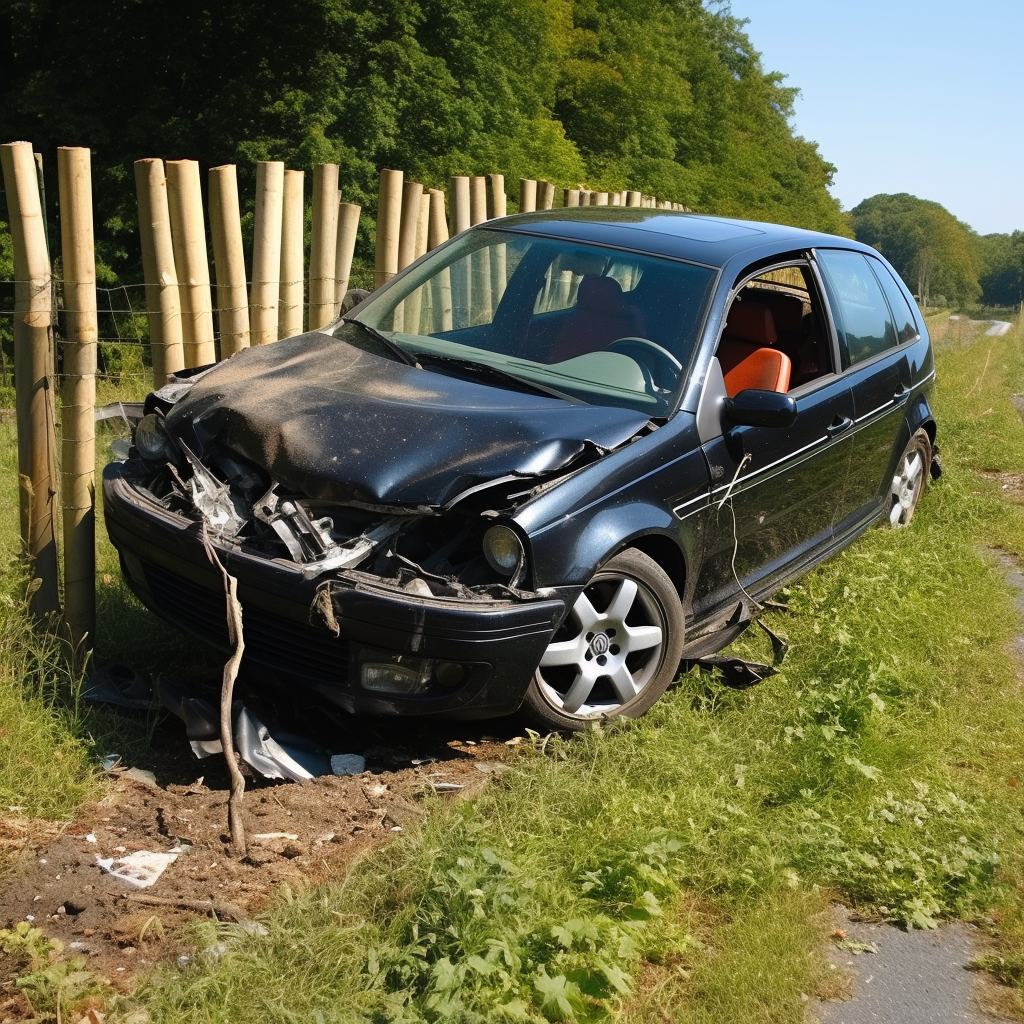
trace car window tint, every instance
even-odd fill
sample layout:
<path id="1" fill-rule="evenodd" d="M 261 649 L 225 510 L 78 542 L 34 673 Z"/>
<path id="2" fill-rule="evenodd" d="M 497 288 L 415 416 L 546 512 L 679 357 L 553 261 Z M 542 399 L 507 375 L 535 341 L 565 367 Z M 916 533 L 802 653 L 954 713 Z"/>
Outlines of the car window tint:
<path id="1" fill-rule="evenodd" d="M 870 358 L 897 344 L 897 336 L 888 304 L 866 256 L 859 253 L 837 250 L 819 250 L 817 255 L 839 304 L 838 319 L 845 338 L 850 363 L 855 364 Z"/>
<path id="2" fill-rule="evenodd" d="M 875 259 L 871 259 L 870 264 L 876 275 L 888 300 L 895 322 L 897 336 L 900 343 L 914 340 L 921 334 L 910 306 L 902 291 L 885 266 Z"/>

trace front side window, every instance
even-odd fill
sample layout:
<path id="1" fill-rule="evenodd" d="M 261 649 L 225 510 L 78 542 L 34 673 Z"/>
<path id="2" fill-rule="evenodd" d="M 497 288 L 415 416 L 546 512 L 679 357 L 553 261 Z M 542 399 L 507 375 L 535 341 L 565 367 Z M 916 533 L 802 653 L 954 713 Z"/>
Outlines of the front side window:
<path id="1" fill-rule="evenodd" d="M 861 253 L 839 250 L 818 250 L 816 254 L 838 306 L 836 320 L 845 342 L 850 365 L 869 359 L 897 345 L 897 333 L 888 304 L 867 257 Z"/>
<path id="2" fill-rule="evenodd" d="M 455 362 L 478 364 L 512 374 L 581 402 L 627 407 L 663 417 L 672 411 L 692 356 L 717 272 L 710 268 L 571 241 L 532 236 L 480 226 L 441 250 L 362 308 L 357 321 L 384 335 L 434 372 L 456 372 Z"/>

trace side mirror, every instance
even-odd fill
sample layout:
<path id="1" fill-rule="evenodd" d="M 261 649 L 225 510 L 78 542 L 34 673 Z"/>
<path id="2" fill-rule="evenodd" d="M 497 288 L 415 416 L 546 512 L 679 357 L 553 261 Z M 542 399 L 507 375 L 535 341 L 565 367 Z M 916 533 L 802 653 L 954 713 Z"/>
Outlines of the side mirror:
<path id="1" fill-rule="evenodd" d="M 730 398 L 726 398 L 723 405 L 724 416 L 733 425 L 773 427 L 791 427 L 796 421 L 798 413 L 796 402 L 790 395 L 773 391 L 747 389 Z"/>

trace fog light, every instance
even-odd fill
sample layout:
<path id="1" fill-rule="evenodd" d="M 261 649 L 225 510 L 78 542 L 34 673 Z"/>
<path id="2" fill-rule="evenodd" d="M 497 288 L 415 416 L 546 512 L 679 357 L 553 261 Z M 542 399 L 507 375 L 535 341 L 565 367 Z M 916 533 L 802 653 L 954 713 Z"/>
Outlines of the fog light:
<path id="1" fill-rule="evenodd" d="M 439 684 L 448 688 L 454 688 L 460 685 L 463 681 L 465 677 L 465 672 L 464 668 L 461 664 L 446 661 L 442 661 L 437 664 L 435 671 L 435 676 Z"/>
<path id="2" fill-rule="evenodd" d="M 360 667 L 360 682 L 363 689 L 376 692 L 410 694 L 419 694 L 428 689 L 433 675 L 434 659 L 423 659 L 380 651 L 364 651 L 362 657 Z"/>
<path id="3" fill-rule="evenodd" d="M 517 534 L 509 527 L 499 524 L 489 528 L 483 536 L 483 550 L 486 558 L 492 569 L 504 576 L 512 576 L 520 566 L 524 556 L 522 544 Z"/>

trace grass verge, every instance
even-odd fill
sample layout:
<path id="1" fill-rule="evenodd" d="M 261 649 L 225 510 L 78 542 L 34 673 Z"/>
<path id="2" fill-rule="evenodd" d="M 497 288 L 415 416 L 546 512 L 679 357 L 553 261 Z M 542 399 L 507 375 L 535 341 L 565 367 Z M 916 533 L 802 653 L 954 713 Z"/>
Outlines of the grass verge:
<path id="1" fill-rule="evenodd" d="M 793 643 L 785 671 L 754 691 L 732 692 L 705 676 L 690 674 L 643 720 L 599 728 L 575 740 L 537 739 L 484 798 L 465 806 L 438 805 L 424 827 L 376 854 L 335 885 L 282 898 L 259 936 L 211 927 L 207 944 L 221 953 L 186 970 L 155 975 L 134 997 L 154 1021 L 312 1020 L 325 1021 L 526 1021 L 613 1018 L 629 1021 L 800 1021 L 810 992 L 825 988 L 815 914 L 833 893 L 886 917 L 926 928 L 952 914 L 998 925 L 1008 979 L 1024 927 L 1024 909 L 1015 893 L 1024 853 L 1019 668 L 1006 654 L 1019 620 L 992 550 L 1024 556 L 1024 518 L 1003 484 L 1024 469 L 1024 429 L 1009 397 L 1024 388 L 1019 334 L 965 341 L 961 331 L 939 352 L 939 422 L 947 475 L 930 492 L 909 530 L 870 532 L 850 550 L 783 594 L 770 623 Z M 737 646 L 763 657 L 753 636 Z"/>
<path id="2" fill-rule="evenodd" d="M 995 968 L 1012 983 L 1024 975 L 1024 903 L 1017 894 L 1023 862 L 1021 672 L 1006 652 L 1020 622 L 994 553 L 1024 557 L 1024 429 L 1010 397 L 1024 390 L 1020 332 L 990 340 L 969 329 L 944 336 L 939 353 L 938 418 L 947 475 L 930 492 L 909 529 L 877 531 L 782 595 L 769 623 L 793 644 L 784 672 L 752 691 L 732 692 L 706 676 L 689 674 L 645 719 L 598 728 L 579 739 L 537 738 L 483 798 L 470 805 L 437 804 L 428 820 L 327 888 L 283 895 L 257 935 L 224 925 L 203 925 L 200 943 L 215 952 L 184 971 L 168 968 L 146 981 L 129 1001 L 112 1007 L 114 1020 L 144 1007 L 149 1021 L 529 1021 L 614 1018 L 624 1021 L 801 1021 L 811 992 L 826 989 L 816 914 L 834 893 L 886 917 L 925 927 L 953 914 L 987 922 L 1000 936 Z M 737 648 L 764 657 L 754 636 Z"/>

